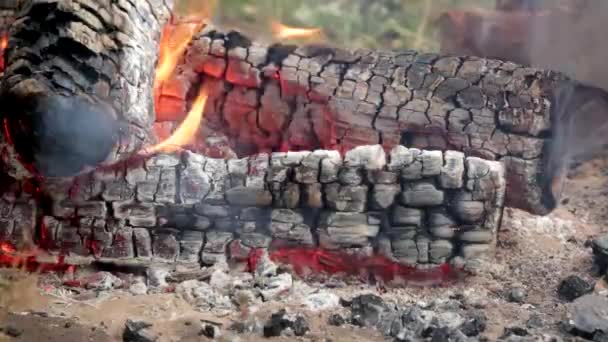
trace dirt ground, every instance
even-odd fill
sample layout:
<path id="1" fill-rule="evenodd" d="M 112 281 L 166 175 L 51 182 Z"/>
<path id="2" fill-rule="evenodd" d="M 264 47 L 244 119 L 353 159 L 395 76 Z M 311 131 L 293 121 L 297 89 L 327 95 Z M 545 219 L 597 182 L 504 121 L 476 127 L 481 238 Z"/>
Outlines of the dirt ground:
<path id="1" fill-rule="evenodd" d="M 591 238 L 607 230 L 604 223 L 608 216 L 608 158 L 587 163 L 573 171 L 567 185 L 562 207 L 545 217 L 535 217 L 515 209 L 505 208 L 496 260 L 484 273 L 446 287 L 424 288 L 387 288 L 381 295 L 385 300 L 401 304 L 422 303 L 445 299 L 459 295 L 474 306 L 482 308 L 488 317 L 488 327 L 484 335 L 491 341 L 498 339 L 506 327 L 524 325 L 531 315 L 538 315 L 545 322 L 542 330 L 559 337 L 559 324 L 567 319 L 568 305 L 557 298 L 556 292 L 559 282 L 567 276 L 574 274 L 596 282 L 595 292 L 608 294 L 608 285 L 598 277 L 594 277 L 591 251 L 586 242 Z M 223 329 L 232 323 L 258 317 L 263 322 L 270 314 L 283 307 L 289 307 L 291 311 L 303 313 L 311 326 L 311 333 L 298 340 L 327 341 L 385 341 L 377 331 L 349 326 L 333 327 L 326 324 L 329 312 L 308 312 L 300 303 L 287 299 L 260 304 L 250 313 L 236 312 L 223 316 L 199 312 L 172 293 L 134 296 L 125 292 L 111 292 L 97 298 L 84 298 L 80 300 L 50 292 L 37 286 L 37 277 L 12 270 L 3 270 L 0 279 L 0 330 L 0 341 L 120 341 L 126 319 L 143 319 L 153 324 L 152 329 L 161 336 L 159 341 L 205 341 L 205 337 L 199 335 L 202 322 L 213 322 L 221 327 L 224 334 L 219 340 L 231 341 L 238 340 Z M 356 284 L 334 289 L 334 293 L 346 299 L 365 292 L 380 293 L 374 285 Z M 515 287 L 522 287 L 529 293 L 524 303 L 511 303 L 506 298 L 507 291 Z M 239 341 L 258 341 L 261 337 L 239 335 Z M 281 337 L 268 340 L 290 341 L 294 338 Z"/>

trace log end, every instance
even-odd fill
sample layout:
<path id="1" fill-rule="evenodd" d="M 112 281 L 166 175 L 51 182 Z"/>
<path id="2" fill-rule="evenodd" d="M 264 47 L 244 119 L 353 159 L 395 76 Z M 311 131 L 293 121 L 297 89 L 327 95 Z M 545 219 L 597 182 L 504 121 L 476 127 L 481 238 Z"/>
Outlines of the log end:
<path id="1" fill-rule="evenodd" d="M 113 150 L 119 143 L 119 124 L 111 108 L 100 105 L 94 104 L 81 97 L 66 97 L 56 94 L 47 96 L 35 96 L 17 101 L 13 101 L 8 105 L 10 115 L 5 118 L 5 130 L 20 157 L 22 162 L 31 168 L 38 174 L 45 177 L 63 177 L 72 176 L 88 168 L 101 164 L 111 156 Z"/>

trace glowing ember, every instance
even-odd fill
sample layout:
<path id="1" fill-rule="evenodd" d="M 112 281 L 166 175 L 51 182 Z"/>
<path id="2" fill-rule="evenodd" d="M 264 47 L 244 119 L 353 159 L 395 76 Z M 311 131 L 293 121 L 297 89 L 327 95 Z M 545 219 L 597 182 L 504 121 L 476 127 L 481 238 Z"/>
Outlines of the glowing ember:
<path id="1" fill-rule="evenodd" d="M 431 269 L 418 269 L 414 267 L 400 264 L 380 255 L 372 256 L 362 256 L 352 255 L 335 251 L 330 251 L 318 248 L 310 248 L 295 247 L 291 248 L 280 248 L 270 252 L 270 259 L 275 262 L 291 266 L 294 272 L 301 276 L 313 274 L 320 274 L 354 276 L 362 276 L 366 280 L 373 279 L 380 280 L 386 283 L 403 284 L 418 286 L 429 286 L 440 285 L 460 279 L 466 275 L 464 271 L 446 263 Z M 252 250 L 247 260 L 249 271 L 254 270 L 260 257 L 263 253 L 262 250 Z"/>
<path id="2" fill-rule="evenodd" d="M 4 68 L 5 68 L 4 53 L 8 45 L 8 35 L 6 34 L 0 34 L 0 72 L 3 72 Z"/>
<path id="3" fill-rule="evenodd" d="M 202 86 L 201 89 L 191 108 L 191 109 L 186 117 L 175 132 L 166 140 L 146 150 L 144 154 L 149 154 L 161 152 L 167 153 L 175 151 L 191 143 L 195 138 L 200 127 L 200 123 L 202 119 L 207 97 L 207 90 Z"/>
<path id="4" fill-rule="evenodd" d="M 279 22 L 273 21 L 275 22 L 271 22 L 271 28 L 275 39 L 283 40 L 286 39 L 323 39 L 323 33 L 320 28 L 300 28 L 287 26 Z"/>
<path id="5" fill-rule="evenodd" d="M 43 251 L 36 249 L 26 252 L 18 252 L 13 244 L 3 240 L 0 244 L 0 267 L 5 267 L 21 269 L 25 271 L 42 273 L 49 272 L 66 272 L 64 273 L 74 272 L 76 265 L 66 264 L 64 256 L 53 257 L 49 258 L 53 261 L 45 262 L 39 258 L 43 253 Z"/>
<path id="6" fill-rule="evenodd" d="M 170 24 L 165 27 L 161 40 L 158 65 L 156 70 L 155 85 L 156 90 L 159 86 L 171 76 L 175 69 L 180 58 L 184 53 L 193 36 L 203 28 L 205 24 L 201 21 L 199 22 L 192 22 L 176 24 Z"/>

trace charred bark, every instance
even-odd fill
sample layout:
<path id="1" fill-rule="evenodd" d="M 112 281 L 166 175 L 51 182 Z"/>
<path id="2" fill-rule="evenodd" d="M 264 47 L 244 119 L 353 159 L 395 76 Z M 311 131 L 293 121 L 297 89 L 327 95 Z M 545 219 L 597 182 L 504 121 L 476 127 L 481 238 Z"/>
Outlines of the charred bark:
<path id="1" fill-rule="evenodd" d="M 552 93 L 566 80 L 558 74 L 499 61 L 472 57 L 452 57 L 408 51 L 347 51 L 324 47 L 261 46 L 234 32 L 226 34 L 210 31 L 200 36 L 192 43 L 179 74 L 162 89 L 158 109 L 159 118 L 178 120 L 186 105 L 192 87 L 197 87 L 200 80 L 213 90 L 205 113 L 206 125 L 229 135 L 238 153 L 245 154 L 261 151 L 327 148 L 346 150 L 361 144 L 381 144 L 388 148 L 400 144 L 424 149 L 457 150 L 492 160 L 501 160 L 506 164 L 508 181 L 507 204 L 539 214 L 546 214 L 555 207 L 559 196 L 553 193 L 549 185 L 562 180 L 544 167 L 545 152 L 550 144 L 552 131 Z"/>
<path id="2" fill-rule="evenodd" d="M 153 102 L 153 83 L 161 30 L 171 11 L 166 0 L 109 1 L 87 0 L 59 1 L 35 0 L 25 4 L 22 14 L 12 25 L 6 56 L 6 70 L 1 86 L 0 100 L 3 104 L 5 123 L 11 141 L 24 162 L 34 167 L 36 171 L 46 176 L 68 176 L 95 165 L 120 159 L 139 148 L 148 139 L 154 119 Z"/>

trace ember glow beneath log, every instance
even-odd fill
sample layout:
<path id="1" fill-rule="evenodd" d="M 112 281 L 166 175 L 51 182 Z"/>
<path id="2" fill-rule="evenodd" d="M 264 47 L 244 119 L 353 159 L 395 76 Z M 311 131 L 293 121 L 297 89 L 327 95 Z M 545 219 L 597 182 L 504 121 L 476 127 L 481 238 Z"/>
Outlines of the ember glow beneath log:
<path id="1" fill-rule="evenodd" d="M 349 254 L 321 249 L 305 248 L 281 248 L 270 253 L 270 259 L 277 263 L 291 266 L 295 273 L 304 277 L 317 274 L 334 275 L 357 276 L 365 281 L 374 280 L 392 284 L 423 286 L 439 285 L 458 280 L 465 276 L 466 272 L 462 269 L 462 265 L 456 265 L 445 263 L 428 268 L 419 268 L 402 264 L 381 255 L 366 256 Z M 249 258 L 249 270 L 254 270 L 260 253 L 256 249 Z"/>

